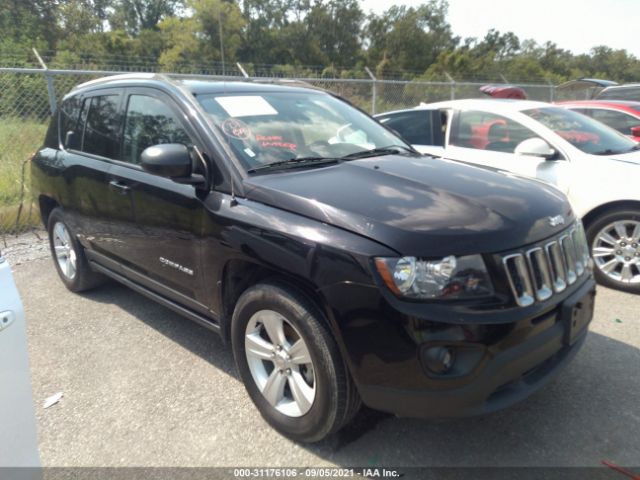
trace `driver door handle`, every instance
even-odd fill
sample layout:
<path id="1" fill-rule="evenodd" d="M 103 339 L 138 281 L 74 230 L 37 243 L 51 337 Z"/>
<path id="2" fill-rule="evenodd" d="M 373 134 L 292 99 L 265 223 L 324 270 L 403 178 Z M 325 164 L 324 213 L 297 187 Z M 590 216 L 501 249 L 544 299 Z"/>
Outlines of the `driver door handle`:
<path id="1" fill-rule="evenodd" d="M 111 180 L 109 183 L 110 188 L 119 191 L 120 194 L 125 195 L 132 189 L 122 181 L 115 180 Z"/>

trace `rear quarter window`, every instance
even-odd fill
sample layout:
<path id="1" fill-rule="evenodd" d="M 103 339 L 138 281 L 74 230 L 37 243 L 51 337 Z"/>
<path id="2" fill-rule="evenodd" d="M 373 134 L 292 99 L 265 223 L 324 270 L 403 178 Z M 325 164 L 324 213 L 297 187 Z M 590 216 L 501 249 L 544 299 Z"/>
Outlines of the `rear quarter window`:
<path id="1" fill-rule="evenodd" d="M 59 141 L 65 148 L 74 149 L 80 149 L 80 143 L 82 131 L 82 127 L 79 122 L 82 105 L 82 99 L 77 96 L 66 99 L 60 106 L 59 121 Z"/>

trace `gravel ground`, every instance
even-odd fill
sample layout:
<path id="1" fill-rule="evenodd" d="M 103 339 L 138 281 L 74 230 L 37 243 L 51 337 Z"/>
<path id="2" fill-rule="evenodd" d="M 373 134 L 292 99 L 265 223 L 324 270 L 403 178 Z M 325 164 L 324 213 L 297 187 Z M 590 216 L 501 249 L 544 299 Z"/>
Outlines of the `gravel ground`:
<path id="1" fill-rule="evenodd" d="M 235 372 L 232 355 L 218 336 L 123 287 L 113 283 L 82 295 L 70 294 L 58 280 L 51 260 L 29 260 L 43 256 L 47 245 L 42 242 L 23 250 L 20 242 L 6 249 L 27 314 L 32 374 L 42 460 L 45 466 L 367 466 L 372 465 L 421 466 L 597 466 L 604 458 L 620 465 L 640 465 L 640 297 L 599 288 L 595 318 L 583 350 L 557 380 L 527 400 L 503 412 L 477 418 L 434 421 L 402 419 L 365 410 L 351 427 L 318 445 L 308 446 L 292 443 L 268 427 L 252 405 Z M 65 393 L 59 404 L 45 410 L 41 403 L 56 391 Z"/>
<path id="2" fill-rule="evenodd" d="M 18 235 L 4 235 L 0 237 L 0 250 L 5 257 L 9 260 L 14 267 L 24 263 L 49 257 L 50 253 L 46 230 L 40 229 L 34 229 L 32 231 Z"/>

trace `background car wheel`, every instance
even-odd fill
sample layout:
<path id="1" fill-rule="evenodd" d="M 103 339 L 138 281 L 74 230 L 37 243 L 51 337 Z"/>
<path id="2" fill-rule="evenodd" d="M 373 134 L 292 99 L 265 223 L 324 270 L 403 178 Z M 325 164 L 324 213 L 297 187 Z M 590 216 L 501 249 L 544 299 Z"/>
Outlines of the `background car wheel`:
<path id="1" fill-rule="evenodd" d="M 56 208 L 51 213 L 48 220 L 48 229 L 51 252 L 55 266 L 61 279 L 67 288 L 74 292 L 81 292 L 95 287 L 105 282 L 105 277 L 91 270 L 82 247 L 66 223 L 63 212 L 60 208 Z"/>
<path id="2" fill-rule="evenodd" d="M 306 442 L 318 441 L 337 430 L 353 417 L 360 405 L 360 399 L 325 320 L 317 307 L 304 296 L 285 284 L 275 283 L 263 283 L 250 288 L 241 295 L 234 310 L 231 329 L 233 351 L 237 367 L 248 393 L 265 420 L 279 432 L 297 441 Z"/>
<path id="3" fill-rule="evenodd" d="M 594 263 L 594 273 L 597 281 L 601 284 L 609 287 L 634 293 L 640 293 L 640 210 L 622 210 L 620 211 L 611 211 L 602 215 L 587 226 L 586 233 Z"/>

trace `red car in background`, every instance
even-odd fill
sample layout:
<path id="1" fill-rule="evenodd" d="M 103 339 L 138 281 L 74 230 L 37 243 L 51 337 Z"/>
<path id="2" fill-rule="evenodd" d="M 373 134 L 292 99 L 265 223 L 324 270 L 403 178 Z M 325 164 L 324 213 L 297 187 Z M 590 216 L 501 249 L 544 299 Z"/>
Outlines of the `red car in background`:
<path id="1" fill-rule="evenodd" d="M 586 115 L 611 127 L 638 142 L 640 142 L 640 102 L 633 101 L 613 100 L 585 100 L 583 101 L 574 101 L 558 102 L 557 105 Z"/>

